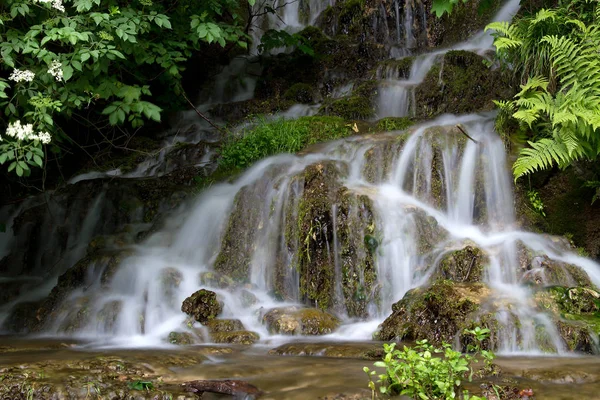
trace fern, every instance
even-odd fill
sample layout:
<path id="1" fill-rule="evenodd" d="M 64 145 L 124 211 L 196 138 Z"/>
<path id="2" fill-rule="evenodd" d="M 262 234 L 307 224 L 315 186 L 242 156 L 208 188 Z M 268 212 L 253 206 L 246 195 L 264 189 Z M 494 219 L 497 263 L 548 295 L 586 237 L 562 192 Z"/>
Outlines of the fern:
<path id="1" fill-rule="evenodd" d="M 522 149 L 518 158 L 513 165 L 513 172 L 515 180 L 523 176 L 539 170 L 548 169 L 555 165 L 564 166 L 572 161 L 569 156 L 568 151 L 564 145 L 552 139 L 545 138 L 535 142 L 528 142 L 531 147 Z"/>
<path id="2" fill-rule="evenodd" d="M 527 141 L 529 147 L 522 149 L 513 167 L 514 179 L 534 172 L 556 166 L 563 168 L 578 159 L 596 160 L 600 153 L 600 2 L 586 0 L 574 0 L 567 6 L 549 10 L 543 9 L 533 16 L 521 18 L 512 23 L 492 23 L 487 28 L 495 30 L 495 42 L 498 55 L 508 64 L 514 66 L 514 74 L 522 79 L 521 89 L 512 101 L 496 102 L 504 119 L 509 115 L 529 130 L 530 136 L 535 134 L 539 139 Z"/>

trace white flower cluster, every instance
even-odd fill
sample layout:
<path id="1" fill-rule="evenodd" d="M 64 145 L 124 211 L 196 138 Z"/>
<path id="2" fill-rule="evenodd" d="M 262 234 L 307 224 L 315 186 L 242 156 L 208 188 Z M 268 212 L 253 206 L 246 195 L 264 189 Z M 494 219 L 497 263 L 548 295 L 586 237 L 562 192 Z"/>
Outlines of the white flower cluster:
<path id="1" fill-rule="evenodd" d="M 65 8 L 62 2 L 62 0 L 37 0 L 37 2 L 42 3 L 52 3 L 52 7 L 62 12 L 65 12 Z"/>
<path id="2" fill-rule="evenodd" d="M 48 73 L 54 77 L 57 81 L 61 81 L 63 80 L 63 76 L 62 63 L 56 60 L 54 60 L 48 70 Z"/>
<path id="3" fill-rule="evenodd" d="M 42 144 L 47 144 L 51 142 L 51 136 L 48 132 L 44 132 L 34 133 L 32 124 L 28 124 L 22 125 L 19 119 L 15 122 L 10 124 L 9 125 L 6 131 L 6 136 L 15 138 L 20 141 L 27 140 L 39 140 Z"/>
<path id="4" fill-rule="evenodd" d="M 17 82 L 25 81 L 30 82 L 34 79 L 35 75 L 32 71 L 28 70 L 24 70 L 22 71 L 18 69 L 14 69 L 12 73 L 9 77 L 9 81 L 10 80 Z"/>

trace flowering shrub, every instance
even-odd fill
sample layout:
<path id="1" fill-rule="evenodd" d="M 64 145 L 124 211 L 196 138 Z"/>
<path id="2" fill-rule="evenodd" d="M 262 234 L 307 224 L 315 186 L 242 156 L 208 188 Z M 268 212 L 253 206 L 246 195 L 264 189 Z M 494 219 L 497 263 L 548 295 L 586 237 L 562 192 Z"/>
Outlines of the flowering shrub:
<path id="1" fill-rule="evenodd" d="M 137 129 L 149 120 L 160 121 L 162 108 L 174 104 L 181 93 L 181 74 L 193 51 L 199 50 L 207 43 L 218 43 L 223 47 L 229 42 L 246 48 L 249 37 L 244 31 L 245 23 L 237 11 L 244 3 L 253 5 L 255 0 L 170 0 L 158 2 L 151 0 L 5 0 L 0 3 L 0 165 L 4 164 L 19 176 L 30 175 L 30 167 L 41 167 L 48 145 L 55 153 L 74 139 L 68 135 L 73 130 L 104 134 L 122 123 Z M 151 88 L 167 94 L 158 99 L 152 99 Z"/>

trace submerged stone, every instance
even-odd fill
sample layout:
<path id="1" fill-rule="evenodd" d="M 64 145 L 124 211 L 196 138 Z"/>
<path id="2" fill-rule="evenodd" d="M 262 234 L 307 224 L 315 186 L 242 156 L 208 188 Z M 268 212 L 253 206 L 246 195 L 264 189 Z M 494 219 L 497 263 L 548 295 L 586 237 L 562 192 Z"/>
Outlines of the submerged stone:
<path id="1" fill-rule="evenodd" d="M 229 288 L 235 286 L 235 282 L 229 276 L 213 271 L 209 271 L 200 273 L 200 284 L 205 285 L 212 287 L 219 288 Z"/>
<path id="2" fill-rule="evenodd" d="M 181 307 L 182 312 L 194 317 L 196 321 L 206 325 L 210 320 L 216 318 L 222 311 L 223 305 L 218 301 L 216 293 L 203 289 L 201 289 L 185 299 Z"/>
<path id="3" fill-rule="evenodd" d="M 216 343 L 241 344 L 245 345 L 249 345 L 253 344 L 261 338 L 257 333 L 249 331 L 228 331 L 226 332 L 217 332 L 211 333 L 212 340 Z"/>
<path id="4" fill-rule="evenodd" d="M 292 307 L 282 307 L 269 310 L 262 318 L 263 323 L 267 325 L 269 332 L 273 334 L 302 335 L 320 335 L 332 333 L 339 326 L 340 322 L 336 317 L 317 309 Z"/>

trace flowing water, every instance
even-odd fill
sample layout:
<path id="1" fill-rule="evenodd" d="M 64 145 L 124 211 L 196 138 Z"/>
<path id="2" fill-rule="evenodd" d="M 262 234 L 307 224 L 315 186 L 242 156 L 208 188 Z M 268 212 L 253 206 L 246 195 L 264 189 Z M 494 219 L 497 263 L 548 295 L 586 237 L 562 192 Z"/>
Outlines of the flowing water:
<path id="1" fill-rule="evenodd" d="M 343 320 L 342 326 L 327 338 L 333 340 L 368 340 L 394 304 L 410 289 L 423 285 L 436 273 L 439 260 L 449 252 L 472 243 L 490 256 L 484 278 L 493 291 L 496 318 L 501 322 L 499 350 L 505 353 L 539 353 L 542 347 L 535 329 L 541 326 L 547 334 L 551 349 L 560 355 L 566 351 L 554 323 L 531 304 L 532 292 L 522 284 L 517 250 L 524 248 L 553 260 L 575 265 L 584 270 L 596 286 L 600 286 L 600 266 L 566 250 L 547 237 L 519 230 L 514 220 L 512 187 L 503 145 L 493 129 L 494 114 L 476 114 L 459 116 L 445 115 L 406 132 L 356 137 L 322 145 L 300 156 L 278 155 L 257 163 L 234 182 L 217 184 L 200 195 L 195 203 L 172 217 L 167 226 L 140 245 L 116 269 L 100 259 L 89 270 L 81 288 L 69 294 L 44 334 L 80 338 L 96 343 L 131 347 L 164 345 L 168 333 L 186 328 L 186 316 L 179 310 L 183 300 L 202 286 L 218 292 L 225 304 L 223 317 L 240 319 L 247 329 L 260 333 L 262 343 L 288 342 L 289 338 L 270 334 L 258 318 L 264 311 L 279 305 L 302 304 L 301 279 L 296 265 L 306 239 L 288 229 L 299 214 L 304 192 L 304 175 L 307 168 L 334 165 L 338 173 L 332 179 L 352 196 L 365 196 L 364 204 L 352 203 L 341 217 L 343 205 L 333 199 L 326 210 L 333 218 L 326 246 L 327 258 L 335 268 L 334 310 Z M 375 265 L 377 283 L 364 295 L 365 313 L 358 315 L 347 306 L 351 301 L 343 286 L 342 224 L 349 221 L 361 228 L 354 233 L 362 243 L 362 231 L 370 228 L 378 243 Z M 415 57 L 408 77 L 401 77 L 394 68 L 380 70 L 382 80 L 379 116 L 407 116 L 415 106 L 411 89 L 422 81 L 443 50 Z M 227 236 L 242 237 L 244 253 L 236 256 L 247 261 L 247 287 L 230 290 L 199 283 L 201 274 L 214 271 Z M 99 192 L 77 229 L 69 234 L 68 250 L 57 256 L 67 268 L 83 256 L 86 245 L 99 230 L 98 209 L 105 199 Z M 276 18 L 291 27 L 312 23 L 327 3 L 312 1 L 295 3 Z M 223 86 L 239 67 L 234 63 L 216 83 L 218 101 L 248 99 L 253 90 L 252 81 L 230 91 Z M 5 317 L 18 302 L 37 300 L 48 292 L 58 275 L 47 281 L 40 292 L 30 291 L 2 308 Z M 453 48 L 483 52 L 491 48 L 491 37 L 483 33 Z M 412 5 L 406 0 L 404 29 L 400 28 L 399 2 L 395 2 L 399 32 L 403 30 L 407 44 L 414 40 L 410 24 Z M 518 9 L 518 0 L 510 0 L 500 11 L 494 20 L 509 19 Z M 241 289 L 252 292 L 259 301 L 250 307 L 241 303 Z M 434 221 L 437 233 L 427 239 L 422 227 L 424 221 Z M 0 255 L 17 239 L 3 233 Z M 372 208 L 373 224 L 367 228 L 364 215 L 366 203 Z M 289 115 L 312 114 L 309 107 L 296 107 Z M 72 326 L 73 315 L 86 315 L 82 323 Z M 365 251 L 356 253 L 356 262 L 367 260 Z M 359 274 L 355 278 L 364 289 L 367 278 Z M 40 254 L 51 252 L 53 244 L 48 241 Z M 473 139 L 471 141 L 455 126 L 462 125 Z M 282 287 L 283 294 L 278 301 L 271 294 Z M 16 216 L 22 209 L 13 207 L 9 213 Z M 431 242 L 426 250 L 421 247 L 424 240 Z M 145 166 L 135 177 L 154 167 Z M 65 267 L 55 269 L 62 273 Z"/>
<path id="2" fill-rule="evenodd" d="M 282 304 L 269 296 L 281 278 L 286 291 L 286 304 L 301 304 L 298 271 L 292 267 L 302 248 L 288 246 L 284 233 L 289 222 L 299 211 L 299 200 L 303 195 L 302 174 L 308 166 L 335 163 L 343 173 L 337 179 L 352 193 L 367 195 L 372 203 L 380 245 L 376 259 L 379 301 L 373 297 L 367 306 L 368 315 L 360 321 L 346 316 L 344 325 L 329 337 L 333 340 L 367 340 L 392 307 L 410 289 L 424 284 L 434 274 L 441 256 L 468 243 L 483 249 L 489 256 L 486 278 L 497 304 L 497 318 L 501 323 L 499 350 L 506 353 L 535 353 L 541 350 L 535 334 L 536 326 L 543 326 L 557 354 L 566 351 L 551 320 L 531 306 L 531 291 L 520 282 L 517 248 L 523 246 L 554 259 L 577 265 L 586 271 L 595 285 L 600 285 L 600 267 L 593 262 L 563 250 L 546 237 L 517 230 L 514 218 L 511 183 L 502 142 L 493 131 L 493 113 L 459 116 L 447 115 L 417 127 L 408 135 L 402 132 L 353 138 L 326 144 L 304 156 L 281 155 L 260 161 L 235 182 L 215 185 L 200 196 L 193 207 L 182 215 L 184 222 L 175 230 L 157 233 L 121 264 L 109 282 L 103 281 L 106 266 L 101 263 L 91 270 L 82 289 L 73 292 L 46 333 L 128 346 L 161 345 L 170 332 L 180 330 L 185 326 L 185 315 L 179 311 L 181 302 L 200 287 L 199 274 L 213 270 L 224 236 L 232 232 L 246 244 L 244 257 L 248 259 L 247 287 L 259 300 L 254 306 L 244 308 L 238 292 L 216 287 L 209 288 L 222 296 L 225 306 L 223 317 L 240 319 L 247 329 L 258 332 L 262 341 L 286 341 L 288 337 L 270 335 L 258 318 L 262 311 Z M 340 248 L 337 216 L 340 204 L 331 203 L 334 233 L 327 249 L 339 277 Z M 420 250 L 423 220 L 434 219 L 438 231 L 428 252 Z M 86 307 L 87 322 L 75 329 L 65 330 L 78 307 Z M 335 290 L 339 316 L 350 315 L 340 300 L 345 295 L 338 286 Z M 248 223 L 238 223 L 232 230 L 227 221 L 237 215 Z M 474 140 L 469 140 L 456 127 L 460 124 Z M 111 323 L 107 323 L 106 312 L 115 309 Z M 169 284 L 167 276 L 177 276 L 176 284 Z M 277 278 L 277 270 L 287 271 L 283 277 Z M 357 208 L 352 213 L 361 219 Z M 298 236 L 294 243 L 302 243 Z"/>

